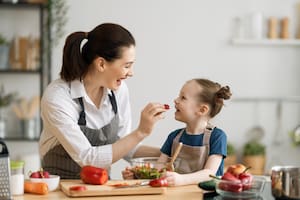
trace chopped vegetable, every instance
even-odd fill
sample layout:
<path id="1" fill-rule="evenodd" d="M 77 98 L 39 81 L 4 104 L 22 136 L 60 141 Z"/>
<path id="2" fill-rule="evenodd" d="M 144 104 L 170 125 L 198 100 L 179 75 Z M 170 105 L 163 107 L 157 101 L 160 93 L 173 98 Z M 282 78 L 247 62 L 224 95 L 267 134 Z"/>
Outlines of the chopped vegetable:
<path id="1" fill-rule="evenodd" d="M 150 186 L 155 187 L 166 187 L 168 186 L 168 182 L 166 178 L 165 177 L 161 177 L 161 178 L 151 180 L 149 183 Z"/>
<path id="2" fill-rule="evenodd" d="M 156 168 L 150 166 L 150 164 L 146 164 L 141 166 L 136 166 L 130 170 L 134 171 L 133 172 L 136 179 L 154 179 L 159 178 L 163 175 L 162 174 L 167 170 L 164 168 L 160 170 Z"/>
<path id="3" fill-rule="evenodd" d="M 39 194 L 43 195 L 48 194 L 48 185 L 46 183 L 42 182 L 35 182 L 25 181 L 24 184 L 24 192 L 26 193 Z"/>
<path id="4" fill-rule="evenodd" d="M 87 190 L 86 186 L 78 185 L 76 186 L 72 186 L 68 189 L 71 191 L 83 191 Z"/>

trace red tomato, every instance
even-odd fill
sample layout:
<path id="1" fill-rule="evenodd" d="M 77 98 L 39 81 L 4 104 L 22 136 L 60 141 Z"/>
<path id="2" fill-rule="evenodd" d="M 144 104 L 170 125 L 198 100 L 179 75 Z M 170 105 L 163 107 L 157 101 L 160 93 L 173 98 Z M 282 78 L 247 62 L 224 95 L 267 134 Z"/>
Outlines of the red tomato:
<path id="1" fill-rule="evenodd" d="M 151 180 L 149 183 L 150 186 L 155 187 L 167 187 L 168 185 L 167 179 L 165 177 L 161 177 L 161 178 Z"/>
<path id="2" fill-rule="evenodd" d="M 170 109 L 170 106 L 168 104 L 164 104 L 164 108 L 166 109 Z"/>
<path id="3" fill-rule="evenodd" d="M 88 166 L 83 166 L 81 169 L 80 175 L 81 179 L 84 183 L 90 184 L 99 185 L 105 184 L 108 180 L 108 174 L 106 169 L 96 167 L 87 165 Z"/>
<path id="4" fill-rule="evenodd" d="M 41 178 L 40 173 L 38 172 L 33 172 L 30 174 L 30 178 Z"/>
<path id="5" fill-rule="evenodd" d="M 76 186 L 72 186 L 68 189 L 71 191 L 83 191 L 87 190 L 86 186 L 83 186 L 80 185 Z"/>
<path id="6" fill-rule="evenodd" d="M 49 178 L 50 176 L 49 172 L 47 171 L 41 171 L 40 173 L 43 178 Z"/>

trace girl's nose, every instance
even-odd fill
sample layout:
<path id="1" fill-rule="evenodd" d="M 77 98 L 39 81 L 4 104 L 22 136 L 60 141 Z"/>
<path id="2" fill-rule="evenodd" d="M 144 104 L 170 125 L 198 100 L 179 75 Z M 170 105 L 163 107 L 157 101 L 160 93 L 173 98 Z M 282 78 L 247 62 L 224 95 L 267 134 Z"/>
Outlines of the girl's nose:
<path id="1" fill-rule="evenodd" d="M 175 105 L 177 103 L 177 99 L 179 98 L 175 98 L 174 101 Z"/>

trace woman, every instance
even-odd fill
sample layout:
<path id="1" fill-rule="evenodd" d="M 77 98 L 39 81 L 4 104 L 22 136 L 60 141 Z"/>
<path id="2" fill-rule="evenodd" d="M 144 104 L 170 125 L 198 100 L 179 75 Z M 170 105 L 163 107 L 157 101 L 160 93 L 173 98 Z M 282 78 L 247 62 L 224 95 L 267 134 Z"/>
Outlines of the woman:
<path id="1" fill-rule="evenodd" d="M 146 156 L 159 156 L 159 149 L 138 145 L 144 138 L 150 134 L 155 123 L 164 117 L 162 113 L 166 111 L 163 104 L 155 103 L 149 103 L 142 111 L 138 127 L 131 134 L 131 113 L 129 99 L 128 88 L 123 80 L 134 75 L 132 67 L 135 59 L 135 40 L 129 31 L 117 24 L 106 23 L 98 26 L 88 33 L 82 32 L 74 32 L 67 37 L 63 52 L 63 61 L 59 79 L 52 82 L 45 91 L 41 103 L 41 112 L 43 127 L 39 143 L 43 169 L 48 171 L 52 174 L 60 175 L 62 179 L 71 179 L 78 178 L 81 167 L 85 165 L 92 165 L 110 170 L 111 164 L 123 158 Z M 81 44 L 84 39 L 88 40 L 81 49 Z"/>

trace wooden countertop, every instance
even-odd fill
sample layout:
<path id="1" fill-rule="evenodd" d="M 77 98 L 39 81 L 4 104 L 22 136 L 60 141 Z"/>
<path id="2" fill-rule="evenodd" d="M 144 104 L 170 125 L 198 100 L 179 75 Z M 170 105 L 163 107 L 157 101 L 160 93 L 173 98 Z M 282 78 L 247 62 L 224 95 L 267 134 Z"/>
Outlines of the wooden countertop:
<path id="1" fill-rule="evenodd" d="M 105 199 L 110 200 L 114 200 L 118 199 L 123 200 L 135 200 L 139 199 L 148 200 L 181 200 L 186 199 L 190 200 L 192 199 L 203 200 L 203 194 L 201 189 L 196 185 L 187 185 L 189 186 L 168 187 L 165 194 L 157 195 L 139 195 L 117 196 L 113 196 L 91 197 L 75 197 L 77 198 L 67 196 L 60 190 L 52 192 L 50 192 L 46 195 L 42 195 L 26 194 L 17 196 L 13 196 L 13 200 L 48 200 L 59 199 L 66 200 L 70 199 L 75 200 L 89 199 L 96 200 L 100 200 Z"/>

